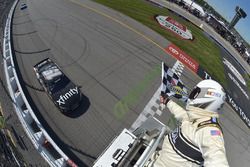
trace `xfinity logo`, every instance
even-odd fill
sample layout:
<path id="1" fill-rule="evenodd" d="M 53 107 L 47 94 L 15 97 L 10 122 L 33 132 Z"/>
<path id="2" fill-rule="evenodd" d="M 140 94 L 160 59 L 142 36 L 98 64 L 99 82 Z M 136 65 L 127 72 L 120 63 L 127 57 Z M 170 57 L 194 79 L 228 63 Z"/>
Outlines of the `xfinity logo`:
<path id="1" fill-rule="evenodd" d="M 66 101 L 72 96 L 75 94 L 78 94 L 78 90 L 76 86 L 75 88 L 72 88 L 68 91 L 70 92 L 65 93 L 65 95 L 60 95 L 60 97 L 57 101 L 57 102 L 59 105 L 64 104 L 65 104 L 65 100 Z"/>

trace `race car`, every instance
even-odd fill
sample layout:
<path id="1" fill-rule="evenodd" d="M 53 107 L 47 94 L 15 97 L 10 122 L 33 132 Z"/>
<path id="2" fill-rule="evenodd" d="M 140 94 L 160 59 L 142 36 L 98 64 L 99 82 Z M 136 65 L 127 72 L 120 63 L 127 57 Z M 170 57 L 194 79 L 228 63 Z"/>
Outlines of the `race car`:
<path id="1" fill-rule="evenodd" d="M 27 6 L 24 2 L 22 5 L 21 3 L 20 9 L 23 10 L 27 8 Z"/>
<path id="2" fill-rule="evenodd" d="M 38 63 L 34 66 L 34 70 L 37 78 L 40 84 L 41 84 L 45 91 L 52 100 L 54 104 L 58 107 L 60 111 L 65 112 L 67 112 L 75 110 L 80 105 L 82 97 L 81 91 L 80 91 L 79 87 L 74 84 L 60 69 L 57 64 L 55 64 L 51 59 L 47 58 Z"/>

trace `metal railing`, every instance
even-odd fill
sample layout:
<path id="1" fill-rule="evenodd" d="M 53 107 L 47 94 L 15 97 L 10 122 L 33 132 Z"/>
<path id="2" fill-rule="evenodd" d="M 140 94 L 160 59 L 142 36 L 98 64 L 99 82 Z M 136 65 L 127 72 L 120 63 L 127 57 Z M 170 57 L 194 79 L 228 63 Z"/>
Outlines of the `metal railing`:
<path id="1" fill-rule="evenodd" d="M 11 27 L 13 14 L 19 0 L 16 0 L 11 8 L 7 18 L 4 31 L 3 50 L 4 68 L 6 79 L 7 85 L 12 101 L 14 108 L 19 119 L 28 137 L 29 137 L 35 148 L 39 153 L 47 162 L 50 166 L 57 167 L 62 167 L 67 165 L 75 167 L 77 166 L 57 145 L 52 139 L 43 127 L 40 122 L 37 118 L 32 109 L 28 101 L 27 100 L 20 83 L 16 72 L 15 65 L 13 60 L 13 56 L 11 40 L 12 40 L 11 35 Z M 59 156 L 55 157 L 51 154 L 51 149 L 57 152 Z"/>

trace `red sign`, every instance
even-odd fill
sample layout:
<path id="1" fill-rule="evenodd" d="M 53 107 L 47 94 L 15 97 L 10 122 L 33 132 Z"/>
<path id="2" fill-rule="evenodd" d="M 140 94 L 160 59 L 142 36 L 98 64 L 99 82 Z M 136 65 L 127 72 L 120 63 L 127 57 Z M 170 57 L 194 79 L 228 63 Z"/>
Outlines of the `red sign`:
<path id="1" fill-rule="evenodd" d="M 173 44 L 169 44 L 167 48 L 165 48 L 166 52 L 171 55 L 178 59 L 180 61 L 193 71 L 196 73 L 197 73 L 199 65 L 199 64 L 184 52 L 179 48 Z"/>
<path id="2" fill-rule="evenodd" d="M 167 21 L 171 23 L 177 27 L 184 31 L 186 31 L 186 27 L 183 25 L 179 23 L 170 17 L 167 17 L 166 20 Z"/>
<path id="3" fill-rule="evenodd" d="M 193 37 L 191 31 L 187 29 L 187 27 L 181 24 L 175 20 L 168 16 L 164 16 L 158 15 L 156 16 L 155 17 L 156 21 L 160 24 L 160 26 L 174 33 L 183 39 L 189 40 L 193 40 Z"/>

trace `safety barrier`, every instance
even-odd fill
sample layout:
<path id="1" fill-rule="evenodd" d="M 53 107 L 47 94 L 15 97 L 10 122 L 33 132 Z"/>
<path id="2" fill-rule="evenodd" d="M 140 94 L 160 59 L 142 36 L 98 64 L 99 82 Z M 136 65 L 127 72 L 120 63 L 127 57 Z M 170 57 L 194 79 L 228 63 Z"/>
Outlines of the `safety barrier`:
<path id="1" fill-rule="evenodd" d="M 4 69 L 9 93 L 12 99 L 14 108 L 19 119 L 27 135 L 30 139 L 36 149 L 40 154 L 48 163 L 51 166 L 56 167 L 60 167 L 68 165 L 75 167 L 78 166 L 71 160 L 69 158 L 56 144 L 51 138 L 41 124 L 34 113 L 29 103 L 26 98 L 21 86 L 16 72 L 15 65 L 13 59 L 11 41 L 12 40 L 11 35 L 11 26 L 13 14 L 16 6 L 17 6 L 18 0 L 16 0 L 10 10 L 6 23 L 4 31 L 3 49 Z"/>

